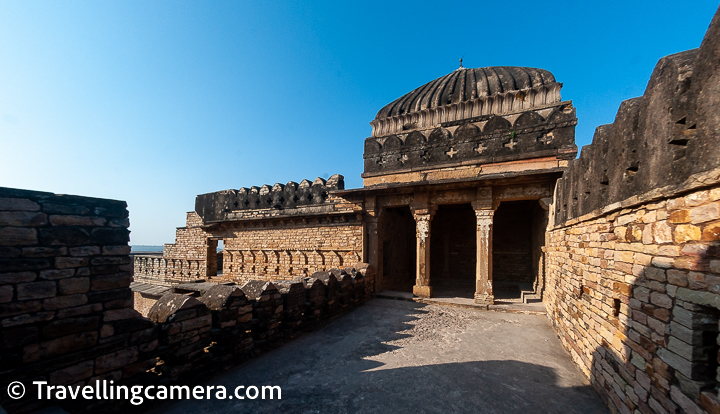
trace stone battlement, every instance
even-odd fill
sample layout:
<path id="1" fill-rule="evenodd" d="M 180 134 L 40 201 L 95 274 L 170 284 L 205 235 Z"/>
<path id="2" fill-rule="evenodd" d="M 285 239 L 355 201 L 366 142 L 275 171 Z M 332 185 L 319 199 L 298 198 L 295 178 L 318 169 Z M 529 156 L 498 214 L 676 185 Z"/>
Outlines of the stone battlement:
<path id="1" fill-rule="evenodd" d="M 336 197 L 331 196 L 331 191 L 344 189 L 344 176 L 335 173 L 327 181 L 319 177 L 312 182 L 303 179 L 299 184 L 291 181 L 284 185 L 276 182 L 272 187 L 267 186 L 233 189 L 199 195 L 196 197 L 195 210 L 202 219 L 203 223 L 208 223 L 253 217 L 265 218 L 280 216 L 293 216 L 331 213 L 333 205 L 341 201 Z M 267 214 L 257 214 L 263 211 Z"/>

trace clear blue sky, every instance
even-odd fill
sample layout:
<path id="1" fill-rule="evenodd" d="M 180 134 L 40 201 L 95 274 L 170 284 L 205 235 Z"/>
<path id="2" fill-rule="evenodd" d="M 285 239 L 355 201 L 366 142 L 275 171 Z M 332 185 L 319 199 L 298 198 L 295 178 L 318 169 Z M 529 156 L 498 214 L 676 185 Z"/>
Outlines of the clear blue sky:
<path id="1" fill-rule="evenodd" d="M 392 2 L 156 1 L 0 1 L 0 186 L 127 200 L 130 211 L 132 244 L 160 244 L 174 241 L 174 228 L 184 225 L 185 212 L 193 209 L 195 194 L 343 173 L 347 187 L 361 187 L 363 140 L 371 133 L 369 123 L 383 105 L 427 82 L 454 70 L 461 55 L 466 67 L 527 66 L 549 69 L 564 86 L 562 98 L 574 101 L 579 119 L 576 136 L 578 147 L 590 143 L 595 126 L 612 122 L 621 100 L 641 95 L 657 60 L 666 55 L 698 47 L 718 5 L 716 1 L 527 2 L 433 1 Z"/>

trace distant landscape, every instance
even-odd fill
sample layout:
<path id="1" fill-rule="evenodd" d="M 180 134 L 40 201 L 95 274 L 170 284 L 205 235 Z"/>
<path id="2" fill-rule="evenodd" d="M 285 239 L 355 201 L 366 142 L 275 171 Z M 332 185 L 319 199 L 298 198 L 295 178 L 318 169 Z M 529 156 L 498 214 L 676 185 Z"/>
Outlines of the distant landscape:
<path id="1" fill-rule="evenodd" d="M 163 246 L 161 245 L 132 245 L 131 247 L 131 251 L 132 253 L 141 252 L 162 252 L 163 250 Z"/>

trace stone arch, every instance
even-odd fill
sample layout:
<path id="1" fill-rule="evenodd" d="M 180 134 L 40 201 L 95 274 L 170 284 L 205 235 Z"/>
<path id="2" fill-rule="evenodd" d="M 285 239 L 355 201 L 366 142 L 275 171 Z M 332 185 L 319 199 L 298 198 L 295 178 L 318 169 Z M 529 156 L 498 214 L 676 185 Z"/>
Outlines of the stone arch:
<path id="1" fill-rule="evenodd" d="M 471 123 L 466 123 L 458 127 L 455 131 L 455 140 L 470 140 L 478 136 L 481 132 L 479 128 L 475 125 Z"/>
<path id="2" fill-rule="evenodd" d="M 510 122 L 502 117 L 498 116 L 492 116 L 487 122 L 484 127 L 483 133 L 489 133 L 497 131 L 507 130 L 511 128 Z"/>
<path id="3" fill-rule="evenodd" d="M 395 135 L 391 135 L 386 139 L 383 146 L 383 150 L 386 151 L 398 150 L 403 147 L 401 146 L 403 145 L 402 140 Z"/>
<path id="4" fill-rule="evenodd" d="M 444 141 L 448 141 L 452 138 L 452 134 L 446 128 L 438 127 L 431 132 L 428 138 L 428 141 L 433 142 Z"/>
<path id="5" fill-rule="evenodd" d="M 374 138 L 367 138 L 365 141 L 364 148 L 364 152 L 367 154 L 371 154 L 380 153 L 382 149 L 380 143 Z"/>
<path id="6" fill-rule="evenodd" d="M 544 123 L 544 117 L 533 111 L 529 111 L 522 114 L 515 120 L 514 127 L 515 129 L 527 127 L 536 126 Z"/>
<path id="7" fill-rule="evenodd" d="M 422 145 L 427 142 L 427 138 L 421 132 L 417 131 L 412 131 L 408 136 L 405 141 L 405 146 L 408 147 L 413 147 Z"/>

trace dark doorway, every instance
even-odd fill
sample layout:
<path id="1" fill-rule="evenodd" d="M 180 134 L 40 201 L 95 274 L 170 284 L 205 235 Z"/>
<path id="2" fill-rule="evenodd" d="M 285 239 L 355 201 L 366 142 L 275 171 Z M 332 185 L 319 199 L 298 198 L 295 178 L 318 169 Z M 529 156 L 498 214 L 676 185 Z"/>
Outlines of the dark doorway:
<path id="1" fill-rule="evenodd" d="M 470 204 L 461 204 L 457 205 L 440 205 L 431 223 L 431 236 L 430 281 L 433 288 L 433 297 L 474 297 L 475 289 L 476 259 L 477 255 L 476 246 L 476 220 L 474 211 Z"/>
<path id="2" fill-rule="evenodd" d="M 379 290 L 384 290 L 406 292 L 412 292 L 412 288 L 415 283 L 416 248 L 415 221 L 408 207 L 386 208 L 381 217 L 380 240 L 382 263 L 382 278 Z"/>
<path id="3" fill-rule="evenodd" d="M 224 249 L 224 244 L 223 239 L 208 239 L 206 267 L 206 276 L 211 277 L 222 276 L 224 267 L 223 257 Z"/>
<path id="4" fill-rule="evenodd" d="M 535 291 L 538 272 L 542 270 L 538 265 L 541 255 L 541 248 L 544 243 L 544 234 L 547 214 L 540 206 L 537 200 L 502 202 L 494 215 L 493 236 L 493 292 L 496 300 L 520 300 L 523 292 L 529 293 Z"/>

